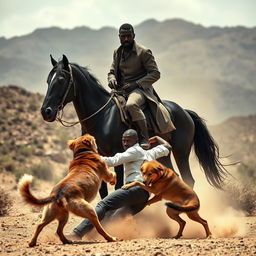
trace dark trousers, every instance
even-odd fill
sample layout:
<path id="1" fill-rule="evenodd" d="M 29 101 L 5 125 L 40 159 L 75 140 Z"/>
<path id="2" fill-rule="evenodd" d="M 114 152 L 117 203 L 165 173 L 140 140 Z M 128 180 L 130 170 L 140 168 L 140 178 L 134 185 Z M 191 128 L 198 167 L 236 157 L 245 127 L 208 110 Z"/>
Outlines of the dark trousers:
<path id="1" fill-rule="evenodd" d="M 149 197 L 149 193 L 143 189 L 137 186 L 124 190 L 126 189 L 118 189 L 111 193 L 98 203 L 95 209 L 96 212 L 100 221 L 104 218 L 107 212 L 119 209 L 124 207 L 130 214 L 134 215 L 141 211 L 144 208 Z M 87 219 L 84 219 L 74 230 L 78 235 L 82 236 L 94 228 L 93 224 Z"/>

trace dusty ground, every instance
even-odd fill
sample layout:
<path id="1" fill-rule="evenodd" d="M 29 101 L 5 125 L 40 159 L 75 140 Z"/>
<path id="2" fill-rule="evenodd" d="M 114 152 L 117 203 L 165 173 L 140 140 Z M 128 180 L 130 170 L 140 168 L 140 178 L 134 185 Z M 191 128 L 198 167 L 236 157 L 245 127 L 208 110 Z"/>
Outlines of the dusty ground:
<path id="1" fill-rule="evenodd" d="M 130 218 L 125 219 L 122 223 L 118 222 L 105 226 L 109 233 L 110 233 L 124 240 L 112 243 L 107 243 L 100 236 L 93 232 L 83 239 L 83 240 L 70 245 L 62 245 L 58 238 L 54 234 L 57 226 L 56 222 L 51 223 L 44 229 L 39 237 L 37 246 L 33 248 L 28 248 L 28 243 L 35 229 L 36 225 L 40 221 L 41 212 L 28 206 L 23 204 L 19 195 L 15 189 L 15 182 L 10 178 L 0 176 L 0 186 L 10 191 L 14 202 L 14 205 L 9 215 L 5 217 L 0 217 L 0 255 L 7 256 L 29 255 L 34 256 L 45 255 L 76 256 L 81 255 L 100 256 L 107 255 L 112 256 L 123 255 L 127 256 L 142 255 L 149 256 L 178 255 L 226 255 L 230 256 L 251 255 L 256 255 L 256 217 L 245 217 L 240 213 L 227 207 L 222 207 L 219 202 L 217 207 L 212 204 L 217 198 L 211 199 L 211 208 L 208 195 L 206 199 L 202 196 L 201 201 L 202 208 L 201 215 L 208 220 L 210 228 L 214 237 L 210 239 L 203 239 L 204 233 L 202 227 L 198 224 L 188 221 L 186 226 L 183 238 L 178 240 L 163 237 L 174 235 L 177 231 L 177 225 L 172 221 L 167 218 L 164 211 L 163 202 L 144 210 L 136 219 Z M 65 228 L 65 232 L 67 233 L 82 220 L 70 214 L 70 219 Z M 47 195 L 51 187 L 47 184 L 40 184 L 39 188 L 33 190 L 35 195 Z M 207 208 L 202 206 L 207 204 Z"/>

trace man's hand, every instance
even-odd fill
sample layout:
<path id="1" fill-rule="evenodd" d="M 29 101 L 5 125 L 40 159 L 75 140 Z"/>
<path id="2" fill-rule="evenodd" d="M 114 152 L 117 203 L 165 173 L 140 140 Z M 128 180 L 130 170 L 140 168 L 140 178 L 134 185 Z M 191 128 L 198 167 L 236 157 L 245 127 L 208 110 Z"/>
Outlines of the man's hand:
<path id="1" fill-rule="evenodd" d="M 116 89 L 117 87 L 117 82 L 115 78 L 111 78 L 109 81 L 108 86 L 112 89 Z"/>
<path id="2" fill-rule="evenodd" d="M 162 138 L 158 136 L 154 136 L 154 137 L 149 138 L 148 142 L 150 145 L 150 146 L 155 143 L 161 144 L 165 146 L 168 150 L 171 150 L 172 148 L 170 144 Z"/>
<path id="3" fill-rule="evenodd" d="M 138 88 L 138 84 L 135 82 L 131 83 L 129 83 L 124 85 L 122 88 L 126 93 L 130 93 L 131 92 L 137 88 Z"/>

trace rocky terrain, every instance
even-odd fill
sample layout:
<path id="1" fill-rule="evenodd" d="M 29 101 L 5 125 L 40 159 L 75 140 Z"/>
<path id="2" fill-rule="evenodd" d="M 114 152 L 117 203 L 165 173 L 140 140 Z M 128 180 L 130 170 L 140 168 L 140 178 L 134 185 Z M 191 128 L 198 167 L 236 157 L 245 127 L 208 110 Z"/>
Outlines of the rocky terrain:
<path id="1" fill-rule="evenodd" d="M 17 191 L 17 180 L 24 173 L 30 173 L 36 178 L 32 188 L 34 195 L 43 196 L 49 193 L 52 187 L 66 172 L 72 156 L 66 145 L 67 140 L 80 135 L 80 127 L 70 128 L 64 128 L 58 122 L 48 123 L 43 121 L 39 111 L 44 97 L 37 93 L 32 93 L 20 87 L 14 86 L 0 87 L 0 106 L 2 110 L 0 116 L 0 208 L 3 196 L 7 194 L 12 205 L 4 215 L 0 217 L 0 256 L 10 255 L 14 256 L 27 255 L 57 255 L 64 256 L 71 255 L 110 256 L 125 255 L 129 256 L 140 255 L 164 256 L 171 255 L 223 255 L 234 256 L 247 255 L 256 255 L 256 248 L 255 241 L 256 237 L 255 172 L 255 127 L 256 119 L 255 115 L 247 116 L 233 117 L 220 124 L 209 127 L 213 136 L 219 145 L 221 154 L 226 156 L 232 154 L 228 159 L 228 163 L 238 161 L 242 162 L 238 165 L 226 167 L 236 179 L 229 177 L 229 183 L 223 192 L 210 187 L 192 158 L 192 169 L 196 182 L 195 189 L 201 201 L 201 214 L 208 222 L 214 237 L 205 240 L 202 227 L 198 224 L 189 220 L 183 215 L 187 222 L 183 237 L 179 240 L 171 239 L 177 231 L 177 225 L 166 216 L 164 203 L 160 202 L 155 205 L 148 207 L 134 218 L 130 217 L 124 220 L 103 224 L 108 231 L 119 239 L 116 243 L 107 243 L 95 232 L 91 232 L 81 241 L 77 241 L 70 245 L 62 245 L 55 234 L 57 222 L 53 222 L 43 230 L 39 237 L 38 244 L 35 248 L 29 248 L 28 243 L 42 214 L 42 210 L 25 205 Z M 81 219 L 70 214 L 70 218 L 64 232 L 68 234 Z M 72 105 L 65 108 L 65 119 L 70 120 L 77 120 Z M 94 206 L 100 197 L 93 201 Z M 248 180 L 254 184 L 249 185 Z"/>
<path id="2" fill-rule="evenodd" d="M 67 129 L 56 122 L 52 123 L 47 123 L 43 121 L 40 112 L 40 108 L 43 101 L 43 96 L 37 93 L 32 93 L 22 88 L 16 86 L 0 87 L 0 107 L 2 110 L 0 116 L 0 129 L 1 133 L 0 142 L 0 169 L 14 173 L 18 179 L 24 172 L 33 173 L 41 178 L 51 180 L 63 175 L 67 169 L 67 164 L 71 157 L 70 152 L 67 148 L 66 144 L 68 139 L 74 138 L 80 135 L 80 130 L 79 125 L 73 129 Z M 67 118 L 71 119 L 76 117 L 73 111 L 73 107 L 69 106 L 65 111 Z"/>

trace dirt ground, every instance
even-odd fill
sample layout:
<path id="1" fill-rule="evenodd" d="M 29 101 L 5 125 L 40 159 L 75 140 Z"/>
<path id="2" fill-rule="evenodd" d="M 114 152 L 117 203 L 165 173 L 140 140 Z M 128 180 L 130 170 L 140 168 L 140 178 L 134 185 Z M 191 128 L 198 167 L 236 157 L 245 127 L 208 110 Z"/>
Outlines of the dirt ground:
<path id="1" fill-rule="evenodd" d="M 0 256 L 8 256 L 29 255 L 34 256 L 45 255 L 76 256 L 80 255 L 101 256 L 112 256 L 123 255 L 127 256 L 142 255 L 149 256 L 180 255 L 184 256 L 189 255 L 226 255 L 230 256 L 251 255 L 256 255 L 256 217 L 245 217 L 243 213 L 223 205 L 225 200 L 220 199 L 220 195 L 209 198 L 209 192 L 206 197 L 205 193 L 199 191 L 202 206 L 200 212 L 201 216 L 207 219 L 214 238 L 204 239 L 204 231 L 201 225 L 188 220 L 184 217 L 188 221 L 182 238 L 177 240 L 171 238 L 177 231 L 177 225 L 166 216 L 163 201 L 147 208 L 135 218 L 129 217 L 124 220 L 104 225 L 109 233 L 121 239 L 118 242 L 108 243 L 99 235 L 94 231 L 89 234 L 81 241 L 68 245 L 62 245 L 55 233 L 57 222 L 50 223 L 42 232 L 39 237 L 37 246 L 33 248 L 28 248 L 28 243 L 42 214 L 42 211 L 31 207 L 23 203 L 18 192 L 14 189 L 16 185 L 12 177 L 2 175 L 0 178 L 0 186 L 9 191 L 14 203 L 9 215 L 5 217 L 0 217 Z M 49 193 L 51 186 L 48 184 L 41 184 L 32 190 L 35 195 L 42 196 Z M 75 225 L 79 223 L 82 219 L 70 214 L 69 221 L 65 228 L 65 233 L 69 233 Z"/>

